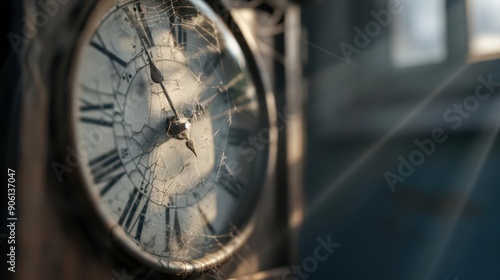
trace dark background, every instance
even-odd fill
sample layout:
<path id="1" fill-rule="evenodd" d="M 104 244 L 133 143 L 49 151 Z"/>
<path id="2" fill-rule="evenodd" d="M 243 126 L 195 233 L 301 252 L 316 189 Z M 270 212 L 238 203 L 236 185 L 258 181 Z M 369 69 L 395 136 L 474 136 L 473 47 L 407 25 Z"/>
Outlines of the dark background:
<path id="1" fill-rule="evenodd" d="M 12 275 L 6 269 L 7 240 L 6 237 L 8 232 L 6 227 L 7 195 L 7 182 L 8 178 L 7 173 L 8 168 L 15 169 L 18 162 L 18 154 L 19 142 L 18 138 L 20 90 L 20 56 L 14 52 L 7 36 L 11 31 L 21 35 L 20 31 L 22 12 L 21 7 L 22 1 L 8 0 L 2 3 L 3 6 L 0 12 L 1 47 L 0 58 L 0 62 L 2 66 L 0 76 L 0 87 L 1 91 L 0 98 L 0 131 L 2 131 L 0 139 L 0 156 L 1 160 L 0 164 L 4 178 L 2 184 L 0 198 L 1 212 L 0 219 L 0 259 L 2 263 L 2 268 L 0 275 L 2 279 L 9 279 Z M 15 214 L 20 215 L 19 210 Z"/>
<path id="2" fill-rule="evenodd" d="M 374 19 L 370 12 L 386 8 L 388 1 L 335 0 L 304 3 L 303 18 L 308 37 L 305 43 L 310 60 L 306 68 L 308 83 L 308 154 L 305 190 L 309 210 L 302 229 L 300 249 L 301 261 L 313 256 L 313 250 L 318 245 L 316 238 L 331 235 L 332 241 L 342 245 L 325 261 L 318 263 L 318 268 L 309 275 L 311 279 L 409 279 L 413 280 L 500 279 L 500 219 L 499 188 L 500 140 L 496 138 L 500 112 L 498 90 L 487 100 L 481 102 L 479 108 L 455 131 L 443 119 L 443 113 L 475 92 L 479 76 L 487 77 L 492 73 L 494 81 L 500 81 L 500 62 L 495 60 L 471 64 L 467 62 L 468 39 L 465 1 L 453 0 L 435 2 L 445 2 L 445 37 L 447 56 L 443 61 L 402 68 L 394 66 L 390 56 L 395 50 L 390 41 L 392 26 L 384 27 L 361 54 L 352 56 L 353 65 L 339 59 L 343 55 L 339 45 L 344 42 L 354 45 L 355 27 L 364 28 L 366 24 Z M 442 128 L 448 136 L 448 141 L 437 145 L 435 152 L 425 160 L 405 182 L 396 184 L 392 193 L 384 176 L 386 170 L 397 174 L 400 154 L 408 160 L 408 155 L 417 148 L 414 141 L 429 138 L 434 128 Z M 415 110 L 427 97 L 430 101 Z M 430 15 L 426 12 L 418 16 L 424 18 Z"/>

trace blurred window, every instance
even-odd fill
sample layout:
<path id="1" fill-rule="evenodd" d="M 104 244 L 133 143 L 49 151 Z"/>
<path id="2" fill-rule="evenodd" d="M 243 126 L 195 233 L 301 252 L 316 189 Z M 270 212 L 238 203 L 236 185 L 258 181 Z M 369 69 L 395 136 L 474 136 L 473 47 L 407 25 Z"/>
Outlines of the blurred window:
<path id="1" fill-rule="evenodd" d="M 407 67 L 440 62 L 446 59 L 447 54 L 446 37 L 446 11 L 445 0 L 420 0 L 416 1 L 401 1 L 402 11 L 398 14 L 394 16 L 394 22 L 392 26 L 391 43 L 392 48 L 391 52 L 392 60 L 395 66 L 400 67 Z"/>
<path id="2" fill-rule="evenodd" d="M 468 11 L 470 35 L 470 43 L 469 41 L 470 55 L 476 59 L 488 58 L 493 56 L 500 57 L 500 0 L 469 0 L 468 7 Z"/>

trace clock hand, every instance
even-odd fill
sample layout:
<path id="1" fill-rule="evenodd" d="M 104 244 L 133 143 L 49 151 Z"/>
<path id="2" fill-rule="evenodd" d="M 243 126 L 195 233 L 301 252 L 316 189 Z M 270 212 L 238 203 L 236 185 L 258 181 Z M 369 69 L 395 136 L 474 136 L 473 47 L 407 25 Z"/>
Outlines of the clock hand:
<path id="1" fill-rule="evenodd" d="M 132 13 L 129 9 L 125 9 L 126 14 L 131 21 L 134 26 L 141 41 L 141 43 L 145 51 L 150 62 L 150 66 L 151 78 L 154 83 L 158 83 L 161 87 L 173 112 L 174 112 L 175 118 L 168 121 L 167 129 L 167 133 L 169 133 L 175 138 L 182 140 L 186 140 L 186 147 L 190 150 L 197 156 L 198 156 L 195 150 L 194 140 L 189 137 L 189 130 L 190 124 L 189 120 L 181 116 L 176 109 L 173 102 L 168 93 L 163 83 L 164 79 L 163 75 L 159 69 L 156 66 L 148 51 L 148 49 L 144 41 L 148 40 L 144 33 L 144 31 L 140 28 L 139 24 L 135 19 Z M 146 22 L 142 20 L 142 24 L 147 30 Z"/>
<path id="2" fill-rule="evenodd" d="M 193 152 L 196 157 L 198 157 L 195 147 L 195 143 L 193 139 L 189 136 L 189 130 L 191 126 L 190 120 L 185 118 L 179 119 L 173 118 L 169 120 L 169 121 L 167 130 L 170 135 L 175 138 L 181 140 L 185 140 L 186 142 L 186 147 Z"/>
<path id="3" fill-rule="evenodd" d="M 142 25 L 140 25 L 137 21 L 136 17 L 134 16 L 134 12 L 133 12 L 128 8 L 130 7 L 124 7 L 123 10 L 126 14 L 128 18 L 131 22 L 138 36 L 141 40 L 146 40 L 151 46 L 153 42 L 148 39 L 148 34 L 147 36 L 146 32 L 151 33 L 149 28 L 146 23 L 145 19 L 141 19 Z M 136 3 L 136 5 L 140 7 L 140 3 Z M 144 31 L 141 27 L 144 27 Z M 147 31 L 145 31 L 145 30 L 149 30 Z"/>
<path id="4" fill-rule="evenodd" d="M 174 135 L 175 138 L 182 139 L 186 139 L 186 147 L 193 152 L 196 157 L 198 157 L 195 148 L 195 144 L 193 139 L 189 137 L 189 133 L 190 121 L 180 115 L 177 111 L 163 83 L 164 79 L 163 75 L 159 69 L 155 65 L 149 53 L 143 40 L 141 38 L 141 42 L 150 62 L 150 66 L 151 78 L 153 82 L 160 84 L 161 87 L 176 118 L 169 126 L 168 130 L 170 130 L 172 125 L 176 125 L 178 130 L 178 128 L 182 128 L 177 135 Z"/>
<path id="5" fill-rule="evenodd" d="M 166 97 L 169 104 L 177 119 L 180 119 L 180 116 L 175 107 L 163 83 L 164 79 L 163 75 L 159 69 L 156 66 L 153 61 L 145 44 L 143 39 L 141 39 L 141 42 L 149 60 L 150 69 L 151 77 L 152 81 L 159 84 L 161 87 Z"/>
<path id="6" fill-rule="evenodd" d="M 186 147 L 192 151 L 195 155 L 197 157 L 198 157 L 197 153 L 196 153 L 194 140 L 192 138 L 188 138 L 187 140 L 186 138 Z"/>
<path id="7" fill-rule="evenodd" d="M 159 69 L 156 66 L 149 53 L 145 43 L 145 40 L 149 42 L 145 33 L 131 11 L 127 8 L 123 9 L 135 28 L 145 52 L 146 52 L 148 58 L 150 62 L 151 78 L 154 82 L 160 84 L 161 87 L 167 99 L 169 104 L 177 119 L 180 119 L 180 116 L 175 107 L 163 83 L 164 79 L 163 75 Z M 147 24 L 144 19 L 141 24 L 146 30 L 150 30 L 147 26 Z"/>

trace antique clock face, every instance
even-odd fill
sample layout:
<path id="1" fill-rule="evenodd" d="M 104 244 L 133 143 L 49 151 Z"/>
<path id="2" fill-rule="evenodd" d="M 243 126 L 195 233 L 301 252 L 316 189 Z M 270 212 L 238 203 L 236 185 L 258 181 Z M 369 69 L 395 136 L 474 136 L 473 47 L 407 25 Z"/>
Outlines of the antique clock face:
<path id="1" fill-rule="evenodd" d="M 205 269 L 218 264 L 232 254 L 247 235 L 260 193 L 265 180 L 269 153 L 269 121 L 265 99 L 257 78 L 249 70 L 249 58 L 231 32 L 207 4 L 201 1 L 123 1 L 97 4 L 105 7 L 106 12 L 99 14 L 89 24 L 76 56 L 72 87 L 72 129 L 75 149 L 83 156 L 80 172 L 84 187 L 103 222 L 123 247 L 134 257 L 143 262 L 173 273 L 179 273 Z"/>

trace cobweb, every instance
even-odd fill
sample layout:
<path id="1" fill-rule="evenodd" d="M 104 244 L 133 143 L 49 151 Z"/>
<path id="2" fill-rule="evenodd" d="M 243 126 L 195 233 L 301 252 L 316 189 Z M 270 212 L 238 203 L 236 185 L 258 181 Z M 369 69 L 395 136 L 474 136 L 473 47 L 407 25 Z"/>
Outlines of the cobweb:
<path id="1" fill-rule="evenodd" d="M 218 73 L 212 64 L 221 64 L 221 46 L 217 29 L 214 23 L 201 15 L 198 10 L 185 1 L 144 1 L 135 5 L 133 9 L 137 18 L 143 22 L 144 30 L 149 45 L 168 45 L 172 48 L 165 49 L 166 55 L 161 48 L 158 54 L 152 54 L 153 59 L 169 56 L 190 65 L 188 76 L 193 77 L 183 84 L 178 79 L 167 76 L 166 83 L 172 82 L 175 84 L 170 94 L 175 94 L 179 91 L 190 100 L 207 100 L 206 94 L 217 94 L 226 83 L 224 68 Z M 142 177 L 148 186 L 144 186 L 143 191 L 149 194 L 148 200 L 157 201 L 160 205 L 177 207 L 188 206 L 201 207 L 194 202 L 187 201 L 185 205 L 173 204 L 172 197 L 160 197 L 162 192 L 167 196 L 171 193 L 181 193 L 186 191 L 186 185 L 202 186 L 196 193 L 200 196 L 209 191 L 204 173 L 195 162 L 187 162 L 177 170 L 167 169 L 161 157 L 157 155 L 160 145 L 163 141 L 162 137 L 155 137 L 155 134 L 160 135 L 164 134 L 160 122 L 159 129 L 155 129 L 147 125 L 143 126 L 141 130 L 129 136 L 133 139 L 160 139 L 154 143 L 138 143 L 143 148 L 135 159 L 139 164 L 138 169 L 143 171 Z M 230 238 L 231 236 L 207 234 L 203 238 L 209 242 L 193 242 L 200 239 L 200 233 L 194 229 L 184 228 L 179 222 L 177 211 L 167 213 L 167 223 L 173 223 L 174 232 L 165 236 L 168 245 L 171 239 L 176 240 L 177 248 L 168 248 L 177 253 L 176 258 L 180 260 L 188 260 L 193 256 L 201 256 L 205 253 L 213 251 L 214 247 L 223 247 L 221 240 Z M 232 123 L 232 108 L 227 108 L 226 112 L 221 112 L 222 120 L 214 130 L 214 134 L 204 140 L 202 135 L 196 139 L 200 146 L 209 145 L 209 138 L 217 136 L 222 129 L 229 129 Z M 178 108 L 182 115 L 198 118 L 196 111 L 200 104 L 193 102 L 180 103 Z M 151 176 L 170 178 L 171 183 L 166 188 L 160 183 L 157 188 L 154 184 L 149 184 Z M 219 147 L 215 144 L 215 149 L 221 152 L 215 157 L 219 168 L 225 165 L 225 146 Z M 186 32 L 196 33 L 198 42 L 202 47 L 186 42 L 186 36 L 192 36 Z M 173 116 L 167 116 L 167 110 L 163 109 L 157 119 L 162 120 Z M 207 81 L 204 75 L 206 71 L 213 71 L 212 81 Z M 192 169 L 189 173 L 195 175 L 188 178 L 182 178 L 185 169 Z M 150 91 L 156 92 L 161 100 L 163 94 L 157 86 Z M 155 30 L 169 30 L 163 34 L 155 34 Z M 160 167 L 167 171 L 162 174 L 158 175 Z M 209 221 L 200 208 L 203 219 Z M 154 112 L 155 108 L 149 108 L 148 112 Z M 203 61 L 207 61 L 208 65 L 201 65 Z M 229 99 L 227 91 L 222 93 Z M 180 201 L 179 196 L 175 195 L 175 200 Z M 162 42 L 153 42 L 159 38 Z M 164 66 L 173 72 L 179 72 Z M 149 80 L 145 85 L 153 83 Z M 205 89 L 206 85 L 210 85 L 209 89 Z M 154 102 L 150 102 L 150 106 L 154 106 Z M 147 122 L 151 122 L 151 115 Z M 148 90 L 137 90 L 143 92 Z"/>
<path id="2" fill-rule="evenodd" d="M 220 137 L 224 140 L 213 148 L 220 152 L 214 156 L 218 169 L 215 180 L 219 180 L 221 176 L 228 180 L 236 180 L 236 177 L 228 167 L 225 153 L 228 142 L 228 130 L 232 127 L 234 113 L 239 112 L 244 117 L 245 106 L 236 106 L 238 96 L 229 95 L 228 89 L 241 81 L 242 77 L 230 77 L 224 68 L 219 32 L 218 28 L 187 1 L 182 0 L 174 1 L 140 1 L 129 8 L 136 19 L 143 22 L 145 42 L 149 46 L 167 44 L 178 51 L 164 54 L 162 49 L 152 55 L 152 59 L 171 55 L 184 60 L 188 65 L 192 80 L 188 83 L 182 83 L 180 78 L 166 76 L 166 83 L 170 85 L 173 94 L 178 91 L 190 96 L 191 100 L 200 101 L 180 103 L 179 112 L 195 119 L 199 118 L 197 109 L 205 102 L 213 102 L 212 97 L 216 95 L 225 96 L 225 109 L 212 115 L 211 121 L 217 124 L 211 137 Z M 138 129 L 124 122 L 127 136 L 137 142 L 135 146 L 140 147 L 140 153 L 130 155 L 130 161 L 135 162 L 142 175 L 140 191 L 150 201 L 155 201 L 159 206 L 173 203 L 168 193 L 183 191 L 183 181 L 195 186 L 205 183 L 204 172 L 197 165 L 189 162 L 181 166 L 179 170 L 168 170 L 167 174 L 158 175 L 158 170 L 165 169 L 165 163 L 158 154 L 158 149 L 165 136 L 163 126 L 154 119 L 165 119 L 173 116 L 171 111 L 162 109 L 154 116 L 148 116 L 144 126 Z M 266 5 L 271 8 L 261 14 L 262 20 L 255 30 L 261 53 L 267 60 L 283 62 L 283 55 L 274 49 L 271 38 L 283 32 L 284 1 L 256 0 L 252 1 L 224 1 L 211 7 L 224 19 L 233 32 L 238 32 L 238 28 L 230 19 L 228 9 L 257 8 Z M 180 259 L 195 255 L 201 256 L 205 253 L 224 248 L 226 241 L 241 234 L 234 225 L 229 234 L 223 235 L 203 233 L 204 238 L 211 241 L 204 244 L 192 241 L 199 238 L 200 233 L 189 234 L 189 229 L 181 229 L 173 218 L 170 222 L 174 224 L 174 231 L 164 238 L 176 238 L 178 242 L 187 248 L 185 255 L 176 256 Z M 236 272 L 257 270 L 258 263 L 254 260 L 257 254 L 248 244 L 244 244 L 223 268 L 215 267 L 210 271 L 193 277 L 205 279 L 227 279 Z M 185 31 L 196 34 L 199 41 L 204 43 L 206 47 L 200 47 L 195 44 L 181 42 Z M 175 178 L 167 188 L 156 188 L 153 183 L 156 179 L 160 180 L 162 176 Z M 135 272 L 139 279 L 156 279 L 155 273 L 148 271 L 140 270 Z M 163 99 L 163 92 L 158 87 L 150 89 L 163 103 L 162 108 L 170 108 Z M 138 92 L 145 92 L 151 81 L 147 76 L 147 82 L 134 84 Z M 194 169 L 195 176 L 188 178 L 179 178 L 184 170 L 189 168 Z M 144 221 L 139 217 L 129 227 L 133 227 L 140 223 L 155 223 L 155 221 Z M 208 141 L 204 141 L 203 135 L 199 135 L 198 146 L 210 145 Z M 136 55 L 141 55 L 141 45 L 135 44 Z M 164 34 L 155 34 L 156 30 L 169 30 Z M 124 6 L 130 1 L 117 1 Z M 208 68 L 214 75 L 205 75 Z M 149 108 L 148 112 L 155 112 L 155 108 Z M 159 37 L 162 42 L 155 42 Z M 154 106 L 152 101 L 148 106 Z"/>

